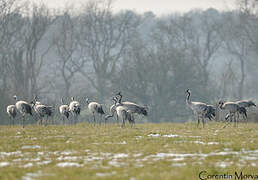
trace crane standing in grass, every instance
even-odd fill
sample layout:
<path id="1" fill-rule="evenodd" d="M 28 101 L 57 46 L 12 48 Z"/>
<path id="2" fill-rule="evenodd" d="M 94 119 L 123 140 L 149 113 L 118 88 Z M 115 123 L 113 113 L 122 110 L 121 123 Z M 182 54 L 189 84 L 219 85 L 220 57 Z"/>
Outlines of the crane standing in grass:
<path id="1" fill-rule="evenodd" d="M 135 114 L 141 114 L 145 116 L 147 116 L 148 115 L 147 108 L 132 102 L 122 102 L 122 97 L 123 97 L 121 93 L 122 92 L 117 93 L 116 95 L 118 98 L 117 104 L 118 102 L 120 106 L 123 106 L 129 110 L 131 110 L 129 111 L 133 114 L 137 113 Z"/>
<path id="2" fill-rule="evenodd" d="M 239 100 L 241 101 L 237 101 L 236 104 L 240 106 L 241 109 L 239 110 L 243 113 L 239 113 L 243 115 L 243 119 L 244 119 L 246 123 L 247 121 L 247 112 L 246 108 L 253 107 L 251 106 L 256 107 L 256 105 L 253 101 L 249 100 Z"/>
<path id="3" fill-rule="evenodd" d="M 24 127 L 25 115 L 28 114 L 32 116 L 33 116 L 32 113 L 32 109 L 31 105 L 27 102 L 26 101 L 22 101 L 18 100 L 17 96 L 15 96 L 17 95 L 13 96 L 16 101 L 15 108 L 16 106 L 16 108 L 22 116 L 22 124 L 24 129 Z"/>
<path id="4" fill-rule="evenodd" d="M 105 124 L 106 122 L 109 118 L 114 117 L 115 114 L 116 116 L 117 123 L 119 126 L 119 121 L 118 116 L 116 112 L 116 104 L 117 100 L 116 97 L 114 97 L 111 99 L 115 102 L 114 103 L 111 107 L 110 105 L 110 111 L 111 115 L 107 115 L 105 118 Z"/>
<path id="5" fill-rule="evenodd" d="M 65 104 L 64 103 L 63 98 L 61 98 L 61 103 L 63 104 L 59 107 L 59 111 L 61 115 L 63 122 L 64 125 L 65 123 L 65 118 L 69 119 L 69 106 Z"/>
<path id="6" fill-rule="evenodd" d="M 215 118 L 216 114 L 216 108 L 212 105 L 207 105 L 207 110 L 204 116 L 204 117 L 210 119 L 208 120 L 213 120 L 211 119 Z"/>
<path id="7" fill-rule="evenodd" d="M 208 108 L 207 104 L 200 102 L 193 102 L 190 100 L 191 92 L 188 88 L 186 91 L 186 102 L 187 106 L 191 108 L 192 109 L 194 113 L 197 117 L 198 122 L 197 123 L 197 127 L 198 127 L 200 123 L 200 119 L 201 119 L 203 124 L 203 129 L 205 125 L 205 114 L 207 113 L 208 109 Z"/>
<path id="8" fill-rule="evenodd" d="M 71 99 L 72 100 L 69 105 L 69 112 L 71 112 L 74 118 L 74 122 L 72 123 L 76 124 L 78 120 L 78 116 L 80 115 L 81 110 L 80 103 L 78 101 L 77 102 L 73 96 Z"/>
<path id="9" fill-rule="evenodd" d="M 118 99 L 114 98 L 113 99 L 115 102 L 115 110 L 117 114 L 118 117 L 121 118 L 122 122 L 121 128 L 122 126 L 122 128 L 125 127 L 125 121 L 128 120 L 131 125 L 132 128 L 133 124 L 135 124 L 135 121 L 133 116 L 133 112 L 129 109 L 118 101 L 116 100 Z"/>
<path id="10" fill-rule="evenodd" d="M 88 104 L 88 108 L 91 112 L 93 116 L 94 124 L 96 124 L 95 114 L 100 114 L 101 116 L 101 120 L 100 118 L 99 124 L 101 124 L 102 119 L 102 115 L 106 114 L 104 113 L 102 105 L 96 102 L 89 102 L 89 100 L 90 99 L 86 98 L 86 103 Z"/>
<path id="11" fill-rule="evenodd" d="M 226 102 L 220 101 L 219 104 L 219 108 L 223 110 L 228 110 L 229 112 L 230 122 L 232 122 L 232 118 L 234 118 L 234 126 L 236 127 L 238 120 L 237 116 L 235 116 L 239 113 L 237 112 L 241 112 L 241 108 L 240 107 L 237 103 L 233 102 Z M 225 125 L 224 127 L 226 127 Z"/>
<path id="12" fill-rule="evenodd" d="M 38 102 L 35 96 L 34 101 L 32 101 L 32 104 L 31 102 L 33 108 L 40 118 L 40 125 L 42 125 L 43 118 L 46 117 L 46 121 L 45 125 L 47 124 L 48 118 L 49 117 L 53 114 L 52 107 L 53 106 L 49 106 L 41 104 L 39 101 Z"/>
<path id="13" fill-rule="evenodd" d="M 12 123 L 14 126 L 14 120 L 17 114 L 15 105 L 10 105 L 8 106 L 7 107 L 7 112 L 10 118 L 10 124 L 12 119 Z"/>

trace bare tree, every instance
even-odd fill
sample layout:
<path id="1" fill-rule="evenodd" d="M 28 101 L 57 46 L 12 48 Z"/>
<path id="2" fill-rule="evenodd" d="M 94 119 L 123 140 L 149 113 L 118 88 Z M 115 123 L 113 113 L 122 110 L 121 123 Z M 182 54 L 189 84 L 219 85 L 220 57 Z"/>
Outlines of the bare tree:
<path id="1" fill-rule="evenodd" d="M 126 49 L 128 43 L 130 39 L 130 33 L 137 25 L 133 18 L 134 14 L 130 12 L 123 12 L 116 15 L 112 13 L 112 1 L 108 0 L 109 1 L 103 1 L 93 2 L 88 3 L 84 11 L 84 13 L 80 18 L 80 43 L 81 47 L 85 50 L 85 56 L 88 62 L 85 68 L 81 73 L 91 84 L 98 92 L 98 97 L 102 100 L 106 93 L 106 89 L 110 83 L 109 79 L 114 75 L 117 63 L 121 58 Z"/>
<path id="2" fill-rule="evenodd" d="M 79 71 L 83 66 L 85 62 L 83 58 L 82 60 L 81 54 L 82 54 L 79 47 L 78 40 L 78 36 L 79 36 L 76 21 L 76 17 L 72 17 L 69 13 L 70 12 L 65 12 L 61 17 L 59 22 L 61 24 L 58 30 L 58 33 L 53 42 L 56 50 L 56 52 L 59 58 L 56 69 L 60 70 L 61 76 L 64 82 L 65 86 L 65 91 L 64 95 L 67 97 L 70 97 L 70 89 L 72 84 L 72 80 L 76 73 L 80 72 Z"/>
<path id="3" fill-rule="evenodd" d="M 22 18 L 23 22 L 23 26 L 19 27 L 21 31 L 17 32 L 19 39 L 18 45 L 14 51 L 13 56 L 11 60 L 11 64 L 13 67 L 13 71 L 15 80 L 15 85 L 16 89 L 15 92 L 22 94 L 26 98 L 31 98 L 33 95 L 38 94 L 42 87 L 39 86 L 37 80 L 41 71 L 42 67 L 44 64 L 45 56 L 50 49 L 49 45 L 45 50 L 41 50 L 39 54 L 39 46 L 42 42 L 43 38 L 50 26 L 55 20 L 55 17 L 52 16 L 48 8 L 44 5 L 40 6 L 33 5 L 32 9 L 28 8 L 26 17 Z M 19 24 L 16 25 L 19 26 Z"/>

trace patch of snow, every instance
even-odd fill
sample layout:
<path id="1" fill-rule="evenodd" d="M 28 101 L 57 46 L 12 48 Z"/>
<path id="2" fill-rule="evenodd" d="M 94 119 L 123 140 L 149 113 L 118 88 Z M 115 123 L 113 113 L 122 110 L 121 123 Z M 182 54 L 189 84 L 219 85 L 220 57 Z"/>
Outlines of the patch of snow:
<path id="1" fill-rule="evenodd" d="M 51 163 L 53 161 L 47 160 L 45 161 L 37 162 L 37 165 L 46 165 Z"/>
<path id="2" fill-rule="evenodd" d="M 64 151 L 59 154 L 64 155 L 68 155 L 75 154 L 77 152 L 71 151 Z"/>
<path id="3" fill-rule="evenodd" d="M 57 160 L 60 161 L 66 160 L 69 161 L 75 161 L 82 158 L 82 157 L 77 156 L 79 157 L 75 156 L 65 156 L 67 157 L 60 156 L 62 157 L 58 157 Z"/>
<path id="4" fill-rule="evenodd" d="M 29 168 L 33 166 L 33 163 L 28 163 L 23 166 L 25 168 Z"/>
<path id="5" fill-rule="evenodd" d="M 61 162 L 63 163 L 58 163 L 57 166 L 60 167 L 80 167 L 83 165 L 77 164 L 79 163 L 69 162 Z"/>
<path id="6" fill-rule="evenodd" d="M 175 167 L 181 167 L 186 166 L 186 163 L 173 163 L 172 166 Z"/>
<path id="7" fill-rule="evenodd" d="M 160 137 L 162 135 L 158 134 L 149 134 L 148 137 Z"/>
<path id="8" fill-rule="evenodd" d="M 130 155 L 123 153 L 117 153 L 119 154 L 115 154 L 114 153 L 113 158 L 117 159 L 118 158 L 126 158 Z"/>
<path id="9" fill-rule="evenodd" d="M 40 146 L 38 145 L 24 145 L 26 146 L 22 146 L 21 149 L 40 149 Z"/>
<path id="10" fill-rule="evenodd" d="M 10 163 L 8 162 L 0 162 L 0 167 L 4 167 L 10 165 Z"/>
<path id="11" fill-rule="evenodd" d="M 111 176 L 117 174 L 115 173 L 117 172 L 113 171 L 109 173 L 96 173 L 96 176 L 101 177 Z"/>
<path id="12" fill-rule="evenodd" d="M 108 164 L 115 167 L 120 167 L 127 166 L 127 163 L 123 162 L 118 162 L 115 160 L 111 160 L 113 161 L 109 161 Z"/>
<path id="13" fill-rule="evenodd" d="M 2 157 L 7 156 L 20 155 L 22 154 L 21 151 L 16 151 L 14 152 L 0 152 L 0 156 L 4 156 Z"/>
<path id="14" fill-rule="evenodd" d="M 211 145 L 219 145 L 219 142 L 209 142 L 206 144 Z"/>

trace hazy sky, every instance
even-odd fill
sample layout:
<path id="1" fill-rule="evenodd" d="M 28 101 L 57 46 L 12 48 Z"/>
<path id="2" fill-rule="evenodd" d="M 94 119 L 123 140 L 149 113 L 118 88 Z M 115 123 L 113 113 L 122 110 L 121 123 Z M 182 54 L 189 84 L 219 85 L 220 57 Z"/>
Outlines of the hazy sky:
<path id="1" fill-rule="evenodd" d="M 114 9 L 116 10 L 127 9 L 135 10 L 140 13 L 147 11 L 153 11 L 155 14 L 160 15 L 171 12 L 184 12 L 194 8 L 206 9 L 211 7 L 220 10 L 231 10 L 235 5 L 235 0 L 115 0 L 114 3 Z M 50 7 L 61 8 L 65 6 L 65 4 L 72 4 L 79 7 L 82 2 L 89 1 L 87 0 L 40 0 L 42 2 L 47 3 Z M 39 2 L 39 0 L 32 0 L 30 1 Z"/>

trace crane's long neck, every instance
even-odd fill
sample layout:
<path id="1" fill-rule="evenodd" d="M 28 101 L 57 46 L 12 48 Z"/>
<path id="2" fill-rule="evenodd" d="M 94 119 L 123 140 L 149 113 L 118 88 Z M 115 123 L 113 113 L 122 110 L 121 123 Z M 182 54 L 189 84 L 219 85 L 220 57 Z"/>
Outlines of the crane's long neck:
<path id="1" fill-rule="evenodd" d="M 119 94 L 119 98 L 118 103 L 121 104 L 122 96 L 123 95 Z"/>
<path id="2" fill-rule="evenodd" d="M 86 104 L 89 105 L 90 103 L 88 98 L 86 98 Z"/>
<path id="3" fill-rule="evenodd" d="M 115 106 L 117 102 L 116 99 L 113 98 L 112 100 L 114 101 L 114 104 Z"/>
<path id="4" fill-rule="evenodd" d="M 186 99 L 186 103 L 188 106 L 192 106 L 192 102 L 190 100 L 190 94 L 191 96 L 190 92 L 187 92 Z"/>
<path id="5" fill-rule="evenodd" d="M 224 105 L 223 107 L 224 103 L 221 103 L 219 106 L 220 109 L 225 109 L 225 108 Z"/>

